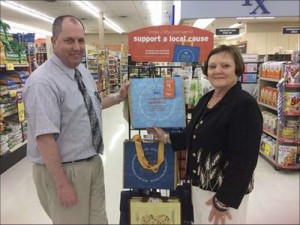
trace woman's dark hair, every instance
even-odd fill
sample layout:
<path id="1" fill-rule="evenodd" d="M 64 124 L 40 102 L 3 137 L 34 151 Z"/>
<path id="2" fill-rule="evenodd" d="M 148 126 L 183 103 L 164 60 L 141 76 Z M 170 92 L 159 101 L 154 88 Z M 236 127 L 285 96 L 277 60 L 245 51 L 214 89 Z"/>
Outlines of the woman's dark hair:
<path id="1" fill-rule="evenodd" d="M 75 24 L 79 22 L 82 26 L 85 31 L 85 28 L 82 22 L 77 18 L 71 15 L 64 15 L 57 17 L 54 21 L 52 27 L 52 35 L 55 37 L 57 37 L 60 33 L 62 30 L 62 23 L 65 18 L 70 18 L 71 21 Z"/>
<path id="2" fill-rule="evenodd" d="M 206 76 L 207 75 L 208 65 L 209 60 L 211 56 L 218 53 L 223 52 L 231 54 L 234 60 L 236 68 L 235 70 L 235 74 L 239 77 L 244 73 L 245 68 L 243 59 L 240 52 L 239 51 L 235 46 L 224 45 L 220 45 L 211 51 L 208 56 L 207 60 L 204 65 L 203 72 Z"/>

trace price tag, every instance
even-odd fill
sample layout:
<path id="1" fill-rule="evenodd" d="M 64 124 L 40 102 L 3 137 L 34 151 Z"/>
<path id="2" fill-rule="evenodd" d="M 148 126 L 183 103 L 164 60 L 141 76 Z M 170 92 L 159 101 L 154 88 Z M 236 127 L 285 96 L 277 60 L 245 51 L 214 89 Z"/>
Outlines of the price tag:
<path id="1" fill-rule="evenodd" d="M 12 63 L 7 63 L 6 66 L 6 70 L 12 71 L 13 69 L 14 71 L 14 64 Z"/>
<path id="2" fill-rule="evenodd" d="M 17 91 L 15 90 L 9 90 L 9 96 L 13 98 L 16 97 Z"/>
<path id="3" fill-rule="evenodd" d="M 23 122 L 25 119 L 25 115 L 24 106 L 23 102 L 18 102 L 18 110 L 19 122 Z"/>
<path id="4" fill-rule="evenodd" d="M 174 98 L 175 94 L 175 80 L 172 78 L 165 78 L 164 81 L 164 97 L 167 98 Z"/>

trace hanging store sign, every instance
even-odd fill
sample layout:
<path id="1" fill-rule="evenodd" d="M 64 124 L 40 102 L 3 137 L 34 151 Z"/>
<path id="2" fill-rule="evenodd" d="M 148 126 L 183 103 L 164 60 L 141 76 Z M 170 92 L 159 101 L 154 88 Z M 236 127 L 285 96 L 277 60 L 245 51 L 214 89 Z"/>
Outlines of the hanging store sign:
<path id="1" fill-rule="evenodd" d="M 299 17 L 299 1 L 295 0 L 286 0 L 282 1 L 276 0 L 234 0 L 214 1 L 210 0 L 192 1 L 187 1 L 183 0 L 185 1 L 180 1 L 180 6 L 175 8 L 177 17 L 180 17 L 176 21 L 180 22 L 181 20 L 199 18 L 211 18 L 244 17 L 251 17 L 255 16 L 260 17 L 288 17 L 295 16 Z"/>
<path id="2" fill-rule="evenodd" d="M 179 26 L 164 25 L 160 26 L 152 26 L 136 30 L 128 34 L 129 46 L 128 52 L 131 56 L 133 61 L 142 62 L 171 62 L 175 61 L 180 62 L 204 62 L 206 59 L 209 53 L 213 48 L 214 35 L 212 32 L 189 26 Z"/>
<path id="3" fill-rule="evenodd" d="M 238 35 L 239 33 L 239 28 L 217 28 L 216 31 L 216 35 Z"/>
<path id="4" fill-rule="evenodd" d="M 282 30 L 282 34 L 300 34 L 300 27 L 283 27 Z"/>

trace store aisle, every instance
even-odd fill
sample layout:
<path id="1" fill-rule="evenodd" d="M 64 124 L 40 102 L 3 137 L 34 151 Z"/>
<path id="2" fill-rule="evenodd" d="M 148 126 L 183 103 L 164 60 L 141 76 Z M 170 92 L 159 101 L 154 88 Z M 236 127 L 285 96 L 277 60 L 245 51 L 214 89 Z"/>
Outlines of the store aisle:
<path id="1" fill-rule="evenodd" d="M 250 197 L 249 211 L 247 218 L 247 224 L 299 224 L 299 172 L 293 171 L 277 171 L 264 160 L 260 157 L 255 175 L 255 187 Z M 49 224 L 51 222 L 40 206 L 32 179 L 31 165 L 26 158 L 1 175 L 1 224 Z M 122 104 L 103 111 L 104 132 L 105 154 L 103 158 L 105 171 L 106 193 L 107 198 L 106 204 L 109 222 L 111 224 L 119 224 L 119 212 L 120 192 L 122 189 L 122 163 L 123 140 L 128 138 L 128 126 L 122 115 Z"/>

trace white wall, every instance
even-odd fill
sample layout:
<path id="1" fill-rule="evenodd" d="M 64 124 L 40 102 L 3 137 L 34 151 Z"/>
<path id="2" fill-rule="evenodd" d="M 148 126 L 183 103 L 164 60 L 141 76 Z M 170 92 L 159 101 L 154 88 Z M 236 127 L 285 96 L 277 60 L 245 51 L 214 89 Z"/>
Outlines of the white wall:
<path id="1" fill-rule="evenodd" d="M 247 50 L 249 53 L 268 54 L 272 54 L 281 49 L 281 53 L 287 53 L 292 50 L 299 50 L 299 46 L 300 36 L 299 34 L 282 34 L 282 27 L 287 26 L 299 26 L 299 23 L 288 23 L 290 24 L 284 23 L 269 23 L 265 24 L 252 24 L 247 25 L 247 32 L 244 39 L 247 40 Z"/>
<path id="2" fill-rule="evenodd" d="M 123 44 L 127 46 L 128 46 L 128 35 L 126 34 L 105 34 L 104 37 L 104 46 L 113 48 L 119 46 Z M 94 50 L 96 50 L 99 46 L 99 35 L 97 34 L 86 34 L 86 37 L 87 51 L 91 49 Z"/>

